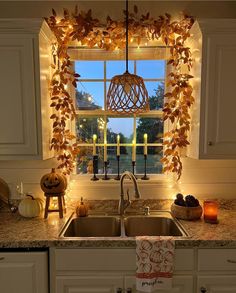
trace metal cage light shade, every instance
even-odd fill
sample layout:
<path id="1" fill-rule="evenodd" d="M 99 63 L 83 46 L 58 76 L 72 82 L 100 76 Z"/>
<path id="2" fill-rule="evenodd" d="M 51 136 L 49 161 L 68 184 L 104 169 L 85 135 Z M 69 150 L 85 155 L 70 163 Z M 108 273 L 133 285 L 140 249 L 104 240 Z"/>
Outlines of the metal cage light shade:
<path id="1" fill-rule="evenodd" d="M 132 114 L 145 112 L 149 111 L 149 100 L 148 93 L 143 80 L 140 76 L 133 74 L 128 73 L 128 0 L 126 0 L 126 71 L 121 75 L 117 75 L 112 78 L 108 91 L 107 96 L 107 110 L 121 114 Z"/>

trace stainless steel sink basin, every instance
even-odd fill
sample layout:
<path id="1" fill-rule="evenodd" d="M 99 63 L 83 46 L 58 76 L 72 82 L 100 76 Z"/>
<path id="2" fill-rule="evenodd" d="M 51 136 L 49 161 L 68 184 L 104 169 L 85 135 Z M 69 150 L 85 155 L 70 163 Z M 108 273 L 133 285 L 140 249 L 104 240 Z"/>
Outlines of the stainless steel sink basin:
<path id="1" fill-rule="evenodd" d="M 179 221 L 172 217 L 170 212 L 159 211 L 148 216 L 140 215 L 133 215 L 122 217 L 118 215 L 114 216 L 108 216 L 104 215 L 83 217 L 75 218 L 73 214 L 71 217 L 63 228 L 62 233 L 61 231 L 60 236 L 65 238 L 94 237 L 124 237 L 147 236 L 177 236 L 184 237 L 188 236 L 188 235 L 182 226 Z"/>
<path id="2" fill-rule="evenodd" d="M 124 219 L 125 231 L 126 236 L 132 237 L 137 236 L 184 236 L 182 230 L 174 220 L 174 219 L 166 217 L 160 216 L 131 216 Z"/>
<path id="3" fill-rule="evenodd" d="M 90 216 L 88 217 L 80 217 L 72 219 L 64 231 L 63 236 L 66 237 L 109 237 L 120 236 L 121 234 L 120 222 L 121 222 L 119 217 L 107 216 Z"/>

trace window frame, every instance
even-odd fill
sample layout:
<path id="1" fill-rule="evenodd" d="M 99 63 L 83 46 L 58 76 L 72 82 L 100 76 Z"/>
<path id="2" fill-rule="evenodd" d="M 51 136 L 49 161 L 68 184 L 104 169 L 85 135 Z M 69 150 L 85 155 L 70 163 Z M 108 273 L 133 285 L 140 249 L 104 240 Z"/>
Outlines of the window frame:
<path id="1" fill-rule="evenodd" d="M 104 82 L 104 109 L 88 110 L 80 110 L 76 109 L 76 115 L 88 118 L 98 117 L 102 117 L 105 121 L 104 134 L 104 143 L 96 143 L 96 147 L 104 147 L 105 143 L 107 147 L 111 146 L 115 147 L 117 143 L 107 143 L 107 135 L 106 131 L 107 127 L 107 118 L 112 117 L 110 118 L 121 117 L 119 114 L 113 113 L 106 110 L 106 102 L 107 84 L 112 79 L 106 78 L 106 65 L 107 61 L 120 60 L 124 60 L 124 58 L 119 58 L 118 59 L 116 55 L 115 58 L 111 58 L 110 53 L 107 57 L 101 49 L 87 49 L 83 48 L 84 51 L 100 51 L 102 58 L 86 58 L 78 59 L 72 58 L 74 62 L 77 61 L 103 61 L 104 63 L 103 69 L 104 69 L 104 79 L 79 79 L 79 82 Z M 150 54 L 146 54 L 144 58 L 129 59 L 130 61 L 134 61 L 134 73 L 136 73 L 136 61 L 143 60 L 165 60 L 164 78 L 144 78 L 144 81 L 159 82 L 164 82 L 164 90 L 165 92 L 167 87 L 166 83 L 167 69 L 168 69 L 166 59 L 167 61 L 166 47 L 160 47 L 165 49 L 165 53 L 159 54 L 158 52 L 158 58 L 154 58 Z M 137 147 L 144 147 L 144 143 L 136 143 L 136 119 L 141 117 L 152 118 L 163 118 L 163 113 L 162 108 L 158 110 L 150 110 L 150 112 L 131 115 L 122 116 L 126 118 L 132 117 L 134 120 L 133 127 L 133 138 Z M 148 174 L 150 180 L 147 182 L 162 182 L 168 180 L 169 175 L 159 174 Z M 87 178 L 91 178 L 91 174 L 80 174 L 76 173 L 76 166 L 73 173 L 73 179 L 77 179 L 79 177 Z M 93 147 L 93 143 L 79 143 L 78 146 L 85 147 Z M 163 143 L 147 143 L 148 146 L 163 147 Z M 169 129 L 168 122 L 167 124 L 165 120 L 163 123 L 163 133 Z M 76 126 L 74 121 L 71 125 L 71 129 L 75 134 Z M 123 144 L 120 144 L 120 146 L 125 146 L 132 147 L 132 143 L 127 143 Z M 158 48 L 153 48 L 147 48 L 153 52 Z M 110 178 L 117 176 L 114 174 L 108 174 Z M 97 174 L 98 178 L 105 176 L 103 174 Z M 138 48 L 139 54 L 140 56 L 140 48 Z M 74 101 L 75 99 L 75 90 L 74 92 Z M 143 49 L 148 49 L 144 47 Z"/>

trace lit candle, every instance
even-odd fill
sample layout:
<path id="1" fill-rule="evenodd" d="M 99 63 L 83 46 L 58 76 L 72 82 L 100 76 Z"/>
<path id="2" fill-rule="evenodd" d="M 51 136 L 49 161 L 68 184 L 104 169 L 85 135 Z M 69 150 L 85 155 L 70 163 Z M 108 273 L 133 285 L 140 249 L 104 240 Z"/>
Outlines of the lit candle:
<path id="1" fill-rule="evenodd" d="M 105 140 L 104 145 L 104 162 L 107 162 L 107 143 Z"/>
<path id="2" fill-rule="evenodd" d="M 120 135 L 117 135 L 117 156 L 120 156 Z"/>
<path id="3" fill-rule="evenodd" d="M 218 209 L 218 205 L 216 201 L 212 200 L 208 200 L 204 201 L 204 221 L 206 222 L 213 223 L 217 223 L 218 221 L 217 222 Z"/>
<path id="4" fill-rule="evenodd" d="M 95 134 L 93 134 L 93 156 L 97 155 L 96 154 L 96 143 L 97 135 Z"/>
<path id="5" fill-rule="evenodd" d="M 145 133 L 144 136 L 144 155 L 147 155 L 147 133 Z"/>
<path id="6" fill-rule="evenodd" d="M 136 160 L 136 147 L 135 142 L 133 139 L 132 146 L 132 161 L 135 162 Z"/>

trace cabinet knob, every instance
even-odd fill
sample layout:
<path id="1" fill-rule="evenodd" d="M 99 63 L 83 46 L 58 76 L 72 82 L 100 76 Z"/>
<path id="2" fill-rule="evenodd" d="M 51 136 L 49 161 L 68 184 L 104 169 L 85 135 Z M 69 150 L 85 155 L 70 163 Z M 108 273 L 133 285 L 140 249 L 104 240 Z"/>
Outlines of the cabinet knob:
<path id="1" fill-rule="evenodd" d="M 201 287 L 200 290 L 201 293 L 207 293 L 207 289 L 205 287 Z"/>
<path id="2" fill-rule="evenodd" d="M 0 257 L 0 261 L 4 260 L 6 258 L 4 257 Z"/>
<path id="3" fill-rule="evenodd" d="M 132 293 L 132 288 L 127 288 L 126 291 L 126 293 Z"/>
<path id="4" fill-rule="evenodd" d="M 117 288 L 116 291 L 116 293 L 122 293 L 123 289 L 122 291 L 122 288 Z"/>
<path id="5" fill-rule="evenodd" d="M 208 141 L 208 146 L 212 146 L 213 144 L 213 142 L 212 141 Z"/>

